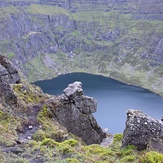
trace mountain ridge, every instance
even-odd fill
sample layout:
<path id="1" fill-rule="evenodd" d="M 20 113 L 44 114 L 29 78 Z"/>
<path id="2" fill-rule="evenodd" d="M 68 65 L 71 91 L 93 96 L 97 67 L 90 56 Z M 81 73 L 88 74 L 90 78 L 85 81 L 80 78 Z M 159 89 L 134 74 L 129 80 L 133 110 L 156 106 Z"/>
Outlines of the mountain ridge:
<path id="1" fill-rule="evenodd" d="M 130 1 L 126 0 L 120 1 L 115 0 L 105 1 L 97 1 L 97 5 L 91 1 L 45 1 L 36 0 L 35 2 L 28 1 L 28 4 L 23 1 L 9 1 L 5 3 L 0 1 L 1 6 L 0 11 L 0 27 L 1 31 L 0 36 L 1 44 L 0 42 L 1 53 L 11 59 L 15 66 L 20 69 L 31 82 L 39 80 L 48 79 L 62 74 L 74 72 L 85 72 L 104 75 L 104 76 L 111 77 L 129 84 L 137 85 L 151 90 L 161 95 L 163 91 L 162 78 L 163 78 L 162 65 L 163 61 L 162 56 L 163 33 L 162 10 L 163 3 L 158 0 L 153 0 L 149 1 L 143 0 Z"/>

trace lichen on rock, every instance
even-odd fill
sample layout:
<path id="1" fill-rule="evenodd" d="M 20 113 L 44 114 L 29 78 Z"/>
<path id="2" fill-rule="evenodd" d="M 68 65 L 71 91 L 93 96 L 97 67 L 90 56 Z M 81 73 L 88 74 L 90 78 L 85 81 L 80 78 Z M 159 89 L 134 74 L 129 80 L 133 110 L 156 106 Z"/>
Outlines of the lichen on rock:
<path id="1" fill-rule="evenodd" d="M 162 146 L 162 150 L 163 148 L 162 142 L 163 134 L 163 126 L 161 122 L 161 121 L 155 119 L 149 116 L 138 110 L 128 110 L 127 114 L 126 127 L 123 134 L 122 147 L 126 147 L 128 145 L 132 145 L 136 146 L 138 150 L 143 150 L 147 148 L 149 145 L 151 148 L 155 148 L 152 142 L 154 141 L 158 142 L 159 145 Z M 161 147 L 160 148 L 161 150 Z"/>

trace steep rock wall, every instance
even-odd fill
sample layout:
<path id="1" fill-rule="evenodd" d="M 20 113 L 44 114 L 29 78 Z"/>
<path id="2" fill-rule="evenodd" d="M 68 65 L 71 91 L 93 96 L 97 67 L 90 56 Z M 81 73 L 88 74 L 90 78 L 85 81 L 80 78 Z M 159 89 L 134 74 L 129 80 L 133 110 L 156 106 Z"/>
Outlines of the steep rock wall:
<path id="1" fill-rule="evenodd" d="M 1 54 L 8 56 L 17 67 L 23 71 L 23 72 L 30 81 L 51 78 L 60 74 L 77 71 L 99 74 L 115 78 L 124 82 L 145 87 L 162 95 L 163 90 L 162 77 L 163 79 L 162 65 L 163 61 L 162 56 L 162 41 L 163 37 L 162 8 L 163 5 L 161 1 L 153 0 L 149 1 L 143 0 L 139 1 L 135 0 L 124 0 L 96 1 L 96 3 L 89 1 L 45 1 L 31 1 L 27 2 L 23 1 L 10 1 L 6 2 L 0 1 L 1 6 L 0 11 L 0 29 L 4 32 L 0 32 L 0 42 Z"/>

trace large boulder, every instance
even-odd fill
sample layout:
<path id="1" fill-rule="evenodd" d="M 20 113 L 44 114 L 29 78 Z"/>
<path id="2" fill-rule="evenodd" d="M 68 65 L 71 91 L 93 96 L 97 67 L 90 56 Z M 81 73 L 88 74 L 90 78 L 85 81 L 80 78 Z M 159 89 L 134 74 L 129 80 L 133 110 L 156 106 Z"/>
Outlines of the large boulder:
<path id="1" fill-rule="evenodd" d="M 92 114 L 90 114 L 95 112 L 97 107 L 97 103 L 95 99 L 91 97 L 85 96 L 83 95 L 82 84 L 81 82 L 75 82 L 73 83 L 68 85 L 68 87 L 64 90 L 64 94 L 62 94 L 59 98 L 60 104 L 52 110 L 55 116 L 59 123 L 67 128 L 68 132 L 70 132 L 77 136 L 81 137 L 83 141 L 87 144 L 101 143 L 104 138 L 106 138 L 106 133 L 104 133 L 101 127 L 97 124 L 96 120 Z M 49 107 L 50 101 L 47 103 Z"/>
<path id="2" fill-rule="evenodd" d="M 143 150 L 150 146 L 151 148 L 155 149 L 156 144 L 153 142 L 157 142 L 157 146 L 162 150 L 163 145 L 162 145 L 163 127 L 161 121 L 155 119 L 149 116 L 138 110 L 128 110 L 127 115 L 126 127 L 123 134 L 122 145 L 122 147 L 126 147 L 128 145 L 132 145 L 136 146 L 138 150 Z"/>

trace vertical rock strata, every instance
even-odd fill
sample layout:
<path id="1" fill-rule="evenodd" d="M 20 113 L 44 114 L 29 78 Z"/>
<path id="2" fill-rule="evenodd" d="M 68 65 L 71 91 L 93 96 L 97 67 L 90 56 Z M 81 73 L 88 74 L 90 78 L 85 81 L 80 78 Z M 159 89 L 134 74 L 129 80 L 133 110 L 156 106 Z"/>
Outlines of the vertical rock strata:
<path id="1" fill-rule="evenodd" d="M 126 147 L 128 145 L 132 145 L 136 146 L 138 150 L 143 150 L 150 146 L 152 146 L 152 148 L 157 148 L 155 149 L 159 150 L 158 147 L 155 146 L 156 142 L 161 150 L 163 149 L 162 141 L 163 131 L 163 126 L 161 122 L 149 116 L 138 110 L 128 110 L 127 115 L 126 127 L 123 134 L 122 147 Z"/>
<path id="2" fill-rule="evenodd" d="M 98 125 L 94 117 L 91 113 L 95 112 L 97 107 L 97 103 L 95 99 L 91 97 L 85 96 L 83 95 L 82 84 L 81 82 L 75 82 L 73 83 L 68 85 L 68 87 L 64 90 L 64 94 L 63 94 L 59 97 L 60 99 L 61 104 L 58 108 L 53 110 L 54 115 L 55 115 L 59 122 L 61 124 L 67 128 L 68 132 L 70 132 L 82 138 L 83 141 L 87 144 L 99 143 L 106 137 L 106 133 L 103 132 L 103 131 Z"/>

